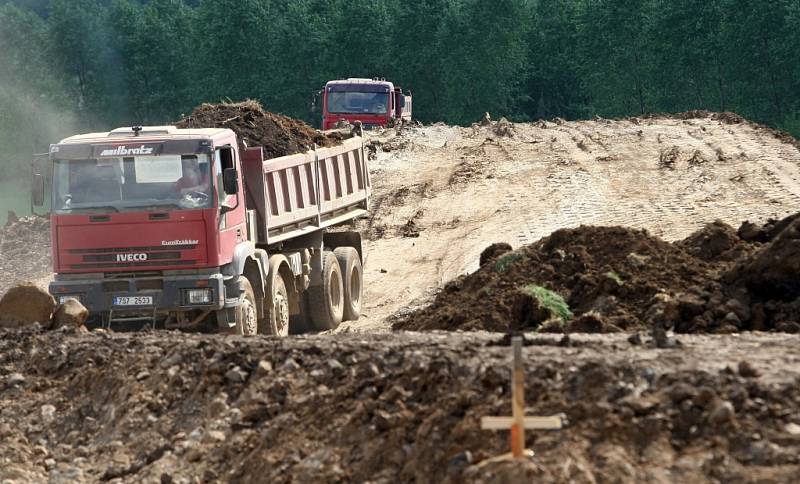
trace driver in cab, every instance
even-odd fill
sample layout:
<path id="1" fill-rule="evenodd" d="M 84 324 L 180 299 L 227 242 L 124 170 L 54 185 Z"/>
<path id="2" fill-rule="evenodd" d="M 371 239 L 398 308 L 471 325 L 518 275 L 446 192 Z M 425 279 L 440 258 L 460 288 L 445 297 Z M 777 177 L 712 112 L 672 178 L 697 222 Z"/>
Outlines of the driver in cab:
<path id="1" fill-rule="evenodd" d="M 201 169 L 201 167 L 196 157 L 184 157 L 182 160 L 182 170 L 183 176 L 175 182 L 175 189 L 182 195 L 189 193 L 195 192 L 204 194 L 208 194 L 209 178 L 207 171 Z"/>

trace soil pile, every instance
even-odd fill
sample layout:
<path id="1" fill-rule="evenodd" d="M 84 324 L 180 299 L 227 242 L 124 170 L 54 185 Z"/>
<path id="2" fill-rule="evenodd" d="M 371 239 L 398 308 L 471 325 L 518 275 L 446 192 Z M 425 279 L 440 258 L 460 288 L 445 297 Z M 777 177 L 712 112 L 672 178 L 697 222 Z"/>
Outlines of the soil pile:
<path id="1" fill-rule="evenodd" d="M 482 267 L 476 272 L 449 282 L 430 307 L 400 317 L 394 324 L 394 329 L 413 330 L 446 329 L 450 330 L 610 332 L 658 327 L 683 332 L 733 332 L 743 330 L 772 330 L 800 332 L 800 291 L 797 240 L 800 236 L 800 221 L 793 216 L 781 221 L 771 221 L 762 227 L 746 223 L 737 231 L 722 222 L 713 222 L 680 242 L 668 243 L 650 235 L 645 231 L 614 227 L 584 227 L 560 230 L 534 244 L 494 257 L 482 256 Z"/>
<path id="2" fill-rule="evenodd" d="M 508 451 L 508 432 L 480 430 L 481 416 L 510 414 L 509 341 L 485 334 L 335 336 L 282 339 L 166 335 L 17 331 L 0 333 L 0 440 L 0 480 L 80 482 L 116 479 L 133 482 L 492 482 L 518 474 L 520 470 L 476 465 L 486 459 Z M 530 339 L 525 355 L 528 414 L 563 414 L 567 424 L 561 432 L 527 432 L 527 445 L 536 451 L 536 482 L 594 482 L 601 478 L 616 482 L 787 481 L 800 471 L 799 368 L 789 358 L 798 337 L 720 337 L 711 345 L 700 337 L 687 337 L 681 350 L 657 350 L 628 344 L 624 337 L 596 336 L 560 342 L 558 337 Z"/>
<path id="3" fill-rule="evenodd" d="M 341 133 L 325 134 L 314 129 L 302 121 L 266 111 L 257 101 L 247 100 L 242 102 L 213 104 L 205 103 L 194 109 L 192 113 L 174 124 L 180 128 L 228 128 L 235 132 L 240 141 L 250 147 L 262 146 L 267 157 L 278 157 L 312 150 L 315 145 L 327 147 L 339 144 L 344 137 Z"/>
<path id="4" fill-rule="evenodd" d="M 34 216 L 23 217 L 0 230 L 0 296 L 17 283 L 39 278 L 46 274 L 50 274 L 52 265 L 50 223 L 48 217 Z"/>

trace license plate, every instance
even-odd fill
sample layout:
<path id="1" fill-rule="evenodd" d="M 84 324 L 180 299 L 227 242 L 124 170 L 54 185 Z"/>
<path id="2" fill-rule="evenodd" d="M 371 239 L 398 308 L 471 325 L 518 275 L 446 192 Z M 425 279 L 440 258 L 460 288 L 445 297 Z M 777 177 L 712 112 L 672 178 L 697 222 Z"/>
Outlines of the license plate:
<path id="1" fill-rule="evenodd" d="M 138 296 L 130 297 L 122 296 L 118 296 L 113 298 L 113 304 L 116 306 L 153 306 L 153 296 Z"/>

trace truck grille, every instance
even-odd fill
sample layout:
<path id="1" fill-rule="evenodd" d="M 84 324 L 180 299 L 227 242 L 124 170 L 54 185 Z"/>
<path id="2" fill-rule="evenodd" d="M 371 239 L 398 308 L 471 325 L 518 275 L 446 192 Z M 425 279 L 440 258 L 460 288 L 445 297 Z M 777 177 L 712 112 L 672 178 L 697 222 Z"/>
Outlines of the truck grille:
<path id="1" fill-rule="evenodd" d="M 166 265 L 173 266 L 187 266 L 196 264 L 198 260 L 183 260 L 181 251 L 195 249 L 197 245 L 180 245 L 178 246 L 157 246 L 143 247 L 109 248 L 75 249 L 68 250 L 69 254 L 81 255 L 81 263 L 71 264 L 71 269 L 89 269 L 135 267 L 162 266 Z"/>

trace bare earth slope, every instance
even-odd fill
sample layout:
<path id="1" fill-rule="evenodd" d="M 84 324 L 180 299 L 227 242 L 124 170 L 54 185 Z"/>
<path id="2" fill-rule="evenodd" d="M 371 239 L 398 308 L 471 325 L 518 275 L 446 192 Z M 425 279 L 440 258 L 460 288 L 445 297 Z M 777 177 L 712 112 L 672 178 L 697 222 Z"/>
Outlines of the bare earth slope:
<path id="1" fill-rule="evenodd" d="M 396 137 L 393 131 L 378 135 L 377 160 L 372 161 L 374 190 L 372 219 L 363 225 L 372 239 L 367 243 L 365 319 L 342 327 L 346 330 L 388 329 L 387 316 L 427 302 L 435 291 L 457 275 L 477 270 L 480 251 L 493 242 L 507 242 L 516 247 L 538 240 L 556 230 L 584 224 L 641 228 L 668 241 L 682 239 L 716 218 L 736 227 L 743 219 L 758 222 L 796 212 L 800 198 L 800 152 L 793 145 L 777 138 L 774 132 L 745 123 L 728 124 L 727 120 L 709 117 L 694 119 L 665 118 L 521 124 L 503 127 L 514 136 L 497 135 L 497 125 L 462 128 L 440 125 L 408 129 Z"/>

